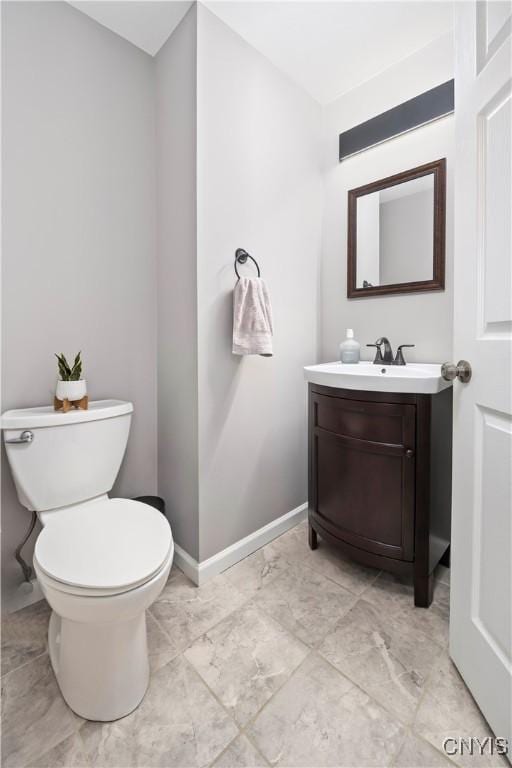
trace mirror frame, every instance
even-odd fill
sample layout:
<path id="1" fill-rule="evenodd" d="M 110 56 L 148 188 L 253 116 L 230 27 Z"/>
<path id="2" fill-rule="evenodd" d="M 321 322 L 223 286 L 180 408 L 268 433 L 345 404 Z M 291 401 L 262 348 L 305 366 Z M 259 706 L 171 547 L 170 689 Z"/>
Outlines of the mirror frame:
<path id="1" fill-rule="evenodd" d="M 347 298 L 371 297 L 404 293 L 437 291 L 445 289 L 445 237 L 446 215 L 446 158 L 431 162 L 348 191 L 348 231 L 347 254 Z M 431 280 L 383 285 L 366 288 L 357 288 L 357 201 L 359 197 L 430 174 L 434 174 L 434 204 L 433 251 L 433 276 Z"/>

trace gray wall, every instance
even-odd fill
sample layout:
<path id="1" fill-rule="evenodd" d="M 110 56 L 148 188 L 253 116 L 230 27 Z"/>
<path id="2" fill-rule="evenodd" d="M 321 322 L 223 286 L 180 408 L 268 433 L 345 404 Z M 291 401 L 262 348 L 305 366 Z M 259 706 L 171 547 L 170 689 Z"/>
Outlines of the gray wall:
<path id="1" fill-rule="evenodd" d="M 453 116 L 445 118 L 375 147 L 338 163 L 338 139 L 339 133 L 439 84 L 453 78 L 453 44 L 451 36 L 446 36 L 341 97 L 324 109 L 324 136 L 323 140 L 325 191 L 322 255 L 322 289 L 320 307 L 321 338 L 320 357 L 322 361 L 337 360 L 339 343 L 344 337 L 345 327 L 353 328 L 362 348 L 362 358 L 372 359 L 372 351 L 364 346 L 382 335 L 388 336 L 395 348 L 398 343 L 415 343 L 417 348 L 407 351 L 407 359 L 428 362 L 442 362 L 451 358 L 452 343 L 453 243 Z M 442 157 L 447 157 L 447 197 L 446 290 L 442 292 L 358 299 L 346 299 L 347 194 L 350 189 Z"/>
<path id="2" fill-rule="evenodd" d="M 307 500 L 306 388 L 301 367 L 317 360 L 317 294 L 321 231 L 322 188 L 319 164 L 320 106 L 208 10 L 198 6 L 198 285 L 200 560 L 205 559 L 299 505 Z M 257 258 L 272 299 L 275 329 L 273 358 L 232 356 L 232 292 L 236 278 L 232 267 L 236 247 L 244 247 Z M 254 274 L 247 265 L 245 274 Z"/>
<path id="3" fill-rule="evenodd" d="M 156 56 L 158 221 L 158 492 L 165 500 L 175 540 L 194 558 L 198 558 L 198 462 L 197 417 L 198 395 L 197 372 L 196 199 L 196 8 L 192 8 Z"/>
<path id="4" fill-rule="evenodd" d="M 433 276 L 433 254 L 434 200 L 433 189 L 399 197 L 380 204 L 379 208 L 380 270 L 380 284 L 385 285 L 402 282 L 410 282 L 422 280 L 431 280 Z"/>
<path id="5" fill-rule="evenodd" d="M 2 7 L 3 88 L 3 409 L 51 403 L 56 381 L 55 350 L 71 354 L 82 349 L 91 398 L 117 397 L 134 401 L 135 410 L 128 450 L 114 492 L 124 496 L 156 492 L 156 255 L 153 61 L 150 57 L 63 2 L 3 2 Z M 28 525 L 29 513 L 19 505 L 3 453 L 2 524 L 2 594 L 11 597 L 22 578 L 12 552 Z"/>
<path id="6" fill-rule="evenodd" d="M 307 494 L 306 435 L 306 390 L 301 367 L 316 361 L 320 339 L 322 359 L 332 359 L 348 325 L 364 343 L 385 332 L 396 342 L 414 340 L 418 345 L 410 359 L 447 360 L 451 352 L 451 248 L 452 122 L 451 117 L 339 164 L 336 157 L 338 132 L 451 77 L 452 40 L 442 41 L 323 109 L 323 147 L 321 107 L 204 7 L 192 9 L 154 60 L 64 3 L 5 3 L 3 4 L 4 152 L 4 242 L 3 409 L 51 401 L 55 380 L 53 352 L 83 350 L 91 396 L 133 399 L 136 409 L 128 451 L 115 491 L 124 496 L 159 491 L 166 499 L 176 542 L 201 561 L 304 502 Z M 345 297 L 346 241 L 346 191 L 354 186 L 442 156 L 448 156 L 448 248 L 447 292 L 441 294 L 348 302 Z M 258 258 L 274 304 L 274 358 L 238 358 L 231 354 L 233 255 L 241 245 Z M 3 588 L 10 595 L 21 579 L 11 552 L 28 524 L 28 514 L 16 501 L 9 471 L 3 466 Z M 325 157 L 323 189 L 319 157 Z"/>

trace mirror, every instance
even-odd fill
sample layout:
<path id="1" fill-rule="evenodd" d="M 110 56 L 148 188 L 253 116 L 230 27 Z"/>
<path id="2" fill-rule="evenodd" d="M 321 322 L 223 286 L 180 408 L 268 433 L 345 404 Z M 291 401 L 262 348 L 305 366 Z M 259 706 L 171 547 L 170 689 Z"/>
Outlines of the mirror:
<path id="1" fill-rule="evenodd" d="M 445 160 L 443 159 L 348 191 L 348 269 L 347 298 L 444 289 L 445 235 Z"/>

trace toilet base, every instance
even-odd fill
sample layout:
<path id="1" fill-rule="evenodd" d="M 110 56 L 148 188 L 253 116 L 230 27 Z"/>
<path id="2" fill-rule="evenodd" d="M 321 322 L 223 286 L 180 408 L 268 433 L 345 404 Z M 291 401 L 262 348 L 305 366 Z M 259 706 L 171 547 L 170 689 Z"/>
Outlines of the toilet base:
<path id="1" fill-rule="evenodd" d="M 52 611 L 48 631 L 50 660 L 63 697 L 74 712 L 85 719 L 97 721 L 113 721 L 125 716 L 134 710 L 144 697 L 149 681 L 149 668 L 145 611 L 135 617 L 116 623 L 82 623 L 63 618 Z"/>

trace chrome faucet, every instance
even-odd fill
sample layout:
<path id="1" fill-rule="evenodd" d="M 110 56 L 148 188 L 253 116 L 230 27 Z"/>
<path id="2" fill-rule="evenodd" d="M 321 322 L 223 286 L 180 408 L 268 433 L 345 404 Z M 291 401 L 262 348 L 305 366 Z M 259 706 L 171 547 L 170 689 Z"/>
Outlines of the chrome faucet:
<path id="1" fill-rule="evenodd" d="M 389 340 L 385 337 L 381 337 L 373 344 L 367 344 L 368 347 L 376 347 L 376 354 L 373 363 L 376 365 L 392 365 L 403 366 L 407 364 L 403 356 L 402 349 L 408 347 L 414 347 L 414 344 L 403 344 L 398 347 L 395 358 L 393 358 L 393 352 Z M 382 347 L 384 347 L 384 354 L 382 351 Z"/>

